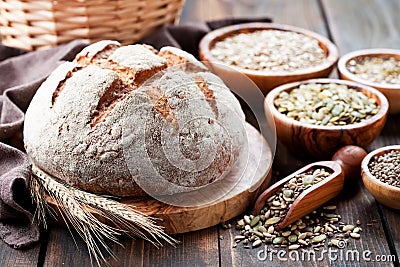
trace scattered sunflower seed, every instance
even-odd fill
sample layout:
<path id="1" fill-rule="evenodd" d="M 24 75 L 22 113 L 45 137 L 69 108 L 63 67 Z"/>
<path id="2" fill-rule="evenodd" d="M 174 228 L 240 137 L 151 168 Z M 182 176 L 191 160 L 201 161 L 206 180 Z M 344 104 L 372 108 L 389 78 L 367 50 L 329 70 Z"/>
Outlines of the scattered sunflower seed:
<path id="1" fill-rule="evenodd" d="M 356 227 L 353 225 L 346 225 L 344 227 L 343 225 L 342 231 L 344 232 L 351 231 Z"/>
<path id="2" fill-rule="evenodd" d="M 240 240 L 244 240 L 245 238 L 246 237 L 242 235 L 238 235 L 234 237 L 234 239 L 235 241 Z"/>
<path id="3" fill-rule="evenodd" d="M 259 239 L 257 240 L 252 243 L 252 247 L 257 247 L 261 245 L 262 243 L 263 242 Z"/>
<path id="4" fill-rule="evenodd" d="M 295 245 L 291 245 L 287 248 L 290 250 L 295 250 L 299 248 L 301 246 L 298 244 L 293 244 Z"/>
<path id="5" fill-rule="evenodd" d="M 251 222 L 250 217 L 246 215 L 244 217 L 244 221 L 246 224 L 250 224 Z"/>
<path id="6" fill-rule="evenodd" d="M 350 233 L 350 236 L 356 239 L 359 239 L 360 238 L 360 234 L 358 233 Z"/>

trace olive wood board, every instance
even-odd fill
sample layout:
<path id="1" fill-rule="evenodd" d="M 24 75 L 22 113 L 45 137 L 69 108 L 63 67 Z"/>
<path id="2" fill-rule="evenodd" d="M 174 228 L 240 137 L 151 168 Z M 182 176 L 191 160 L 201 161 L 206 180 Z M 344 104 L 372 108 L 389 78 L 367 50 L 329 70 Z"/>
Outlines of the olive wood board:
<path id="1" fill-rule="evenodd" d="M 165 228 L 165 232 L 169 234 L 176 234 L 199 230 L 219 224 L 239 215 L 252 205 L 260 193 L 266 189 L 270 183 L 271 179 L 272 154 L 271 149 L 262 135 L 250 124 L 246 123 L 248 155 L 244 160 L 240 156 L 238 161 L 228 175 L 222 179 L 235 183 L 231 190 L 222 197 L 211 203 L 199 206 L 187 207 L 180 207 L 167 204 L 150 197 L 123 198 L 119 201 L 139 211 L 158 219 L 157 223 Z M 54 210 L 56 218 L 59 223 L 64 224 L 62 216 L 59 212 L 57 205 L 50 197 L 47 197 L 47 201 Z M 100 218 L 96 211 L 87 207 L 98 219 L 109 224 L 115 226 L 104 218 Z"/>

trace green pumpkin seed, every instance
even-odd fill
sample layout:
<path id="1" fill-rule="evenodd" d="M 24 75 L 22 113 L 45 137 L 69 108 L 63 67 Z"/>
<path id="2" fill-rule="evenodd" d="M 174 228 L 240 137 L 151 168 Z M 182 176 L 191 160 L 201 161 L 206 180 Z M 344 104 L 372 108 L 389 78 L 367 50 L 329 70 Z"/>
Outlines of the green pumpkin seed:
<path id="1" fill-rule="evenodd" d="M 316 236 L 312 239 L 312 243 L 319 243 L 325 240 L 327 237 L 325 234 L 321 234 L 321 235 Z"/>
<path id="2" fill-rule="evenodd" d="M 260 220 L 260 217 L 258 216 L 256 216 L 251 220 L 250 225 L 251 227 L 255 226 Z"/>
<path id="3" fill-rule="evenodd" d="M 273 244 L 280 244 L 285 240 L 284 237 L 277 237 L 273 239 Z"/>
<path id="4" fill-rule="evenodd" d="M 289 234 L 288 240 L 292 243 L 296 242 L 298 239 L 297 235 L 292 235 L 294 234 L 290 235 Z"/>
<path id="5" fill-rule="evenodd" d="M 265 222 L 265 225 L 270 225 L 278 223 L 281 219 L 279 218 L 281 217 L 273 217 L 269 219 Z"/>

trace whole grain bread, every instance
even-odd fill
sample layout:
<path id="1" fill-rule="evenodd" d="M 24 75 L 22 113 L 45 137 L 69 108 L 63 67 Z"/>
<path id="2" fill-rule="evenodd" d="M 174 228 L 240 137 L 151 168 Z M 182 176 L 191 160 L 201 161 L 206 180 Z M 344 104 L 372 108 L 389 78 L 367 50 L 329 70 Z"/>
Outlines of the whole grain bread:
<path id="1" fill-rule="evenodd" d="M 116 41 L 101 41 L 85 48 L 78 54 L 73 62 L 67 62 L 59 66 L 40 87 L 26 112 L 24 130 L 24 143 L 30 160 L 44 171 L 69 184 L 90 192 L 120 196 L 141 196 L 147 193 L 166 194 L 176 193 L 176 188 L 193 188 L 204 186 L 224 177 L 235 163 L 245 140 L 244 115 L 237 100 L 223 82 L 190 54 L 173 47 L 166 47 L 158 51 L 147 45 L 136 45 L 122 46 Z"/>

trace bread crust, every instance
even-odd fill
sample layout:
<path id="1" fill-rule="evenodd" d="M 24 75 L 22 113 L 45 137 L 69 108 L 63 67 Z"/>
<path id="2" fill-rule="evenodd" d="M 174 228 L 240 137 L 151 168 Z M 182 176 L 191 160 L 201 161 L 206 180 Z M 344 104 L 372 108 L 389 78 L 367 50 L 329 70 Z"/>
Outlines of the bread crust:
<path id="1" fill-rule="evenodd" d="M 193 188 L 206 185 L 222 178 L 230 169 L 238 158 L 245 134 L 240 129 L 244 124 L 244 115 L 237 100 L 219 78 L 207 71 L 206 67 L 187 53 L 175 48 L 163 48 L 160 53 L 146 45 L 134 45 L 122 47 L 115 41 L 102 41 L 86 48 L 77 55 L 74 62 L 67 62 L 59 66 L 40 87 L 33 99 L 26 113 L 24 129 L 24 142 L 30 160 L 43 170 L 69 184 L 90 192 L 118 196 L 142 196 L 147 194 L 142 188 L 154 190 L 158 194 L 171 194 L 176 193 L 168 184 L 186 188 Z M 156 172 L 166 183 L 158 183 L 151 171 Z M 208 154 L 213 156 L 212 160 L 203 157 Z"/>

